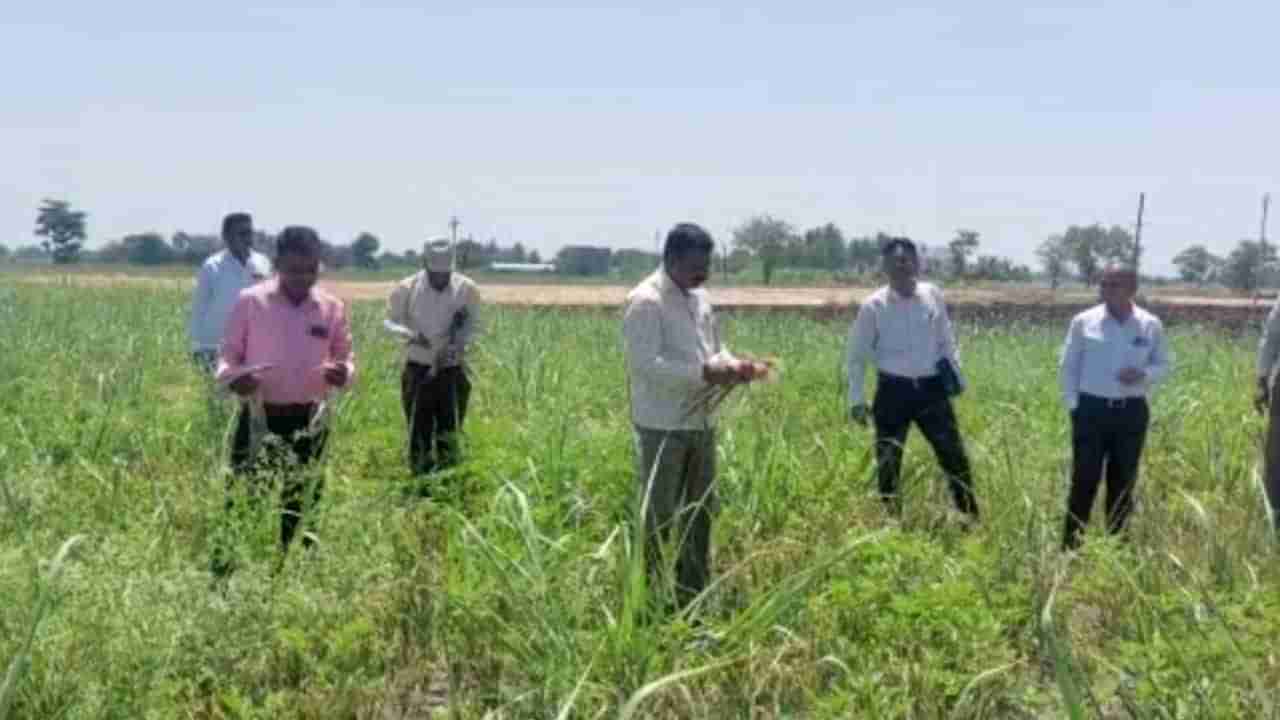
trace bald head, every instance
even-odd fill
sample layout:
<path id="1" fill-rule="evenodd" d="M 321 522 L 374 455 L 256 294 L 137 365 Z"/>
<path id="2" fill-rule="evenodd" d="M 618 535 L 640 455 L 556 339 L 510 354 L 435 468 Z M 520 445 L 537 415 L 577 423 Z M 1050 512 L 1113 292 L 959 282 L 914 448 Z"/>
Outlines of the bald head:
<path id="1" fill-rule="evenodd" d="M 1109 264 L 1103 271 L 1100 281 L 1100 293 L 1102 301 L 1106 304 L 1109 312 L 1112 316 L 1121 319 L 1127 318 L 1132 311 L 1133 300 L 1137 293 L 1138 281 L 1137 271 L 1132 266 L 1117 264 Z"/>

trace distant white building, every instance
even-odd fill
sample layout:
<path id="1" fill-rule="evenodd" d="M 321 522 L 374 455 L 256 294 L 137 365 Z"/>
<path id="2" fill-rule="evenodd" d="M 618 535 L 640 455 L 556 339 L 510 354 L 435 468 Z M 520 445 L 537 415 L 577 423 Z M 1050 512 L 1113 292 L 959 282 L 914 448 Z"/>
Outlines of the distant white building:
<path id="1" fill-rule="evenodd" d="M 527 273 L 553 273 L 557 270 L 555 263 L 504 263 L 494 262 L 489 265 L 489 270 L 496 272 Z"/>

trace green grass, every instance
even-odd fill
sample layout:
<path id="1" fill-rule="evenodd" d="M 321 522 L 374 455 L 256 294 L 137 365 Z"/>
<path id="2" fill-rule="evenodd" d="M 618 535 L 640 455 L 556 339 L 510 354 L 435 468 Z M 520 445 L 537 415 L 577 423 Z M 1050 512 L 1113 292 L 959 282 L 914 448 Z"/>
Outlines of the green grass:
<path id="1" fill-rule="evenodd" d="M 1130 542 L 1124 546 L 1093 531 L 1081 555 L 1069 563 L 1057 553 L 1069 455 L 1066 420 L 1056 394 L 1056 352 L 1063 328 L 960 328 L 970 392 L 957 404 L 986 520 L 966 536 L 950 520 L 945 489 L 926 445 L 913 433 L 904 470 L 907 513 L 900 524 L 887 521 L 871 491 L 870 437 L 844 421 L 843 326 L 774 315 L 725 319 L 733 348 L 783 357 L 784 380 L 731 399 L 720 444 L 722 509 L 714 530 L 715 585 L 704 600 L 701 629 L 684 620 L 645 624 L 632 517 L 635 484 L 617 313 L 492 310 L 474 358 L 473 414 L 468 418 L 465 491 L 434 501 L 408 496 L 396 348 L 378 332 L 380 302 L 354 307 L 360 379 L 340 408 L 325 464 L 326 496 L 315 514 L 320 552 L 293 552 L 275 575 L 275 516 L 251 513 L 230 531 L 245 564 L 222 593 L 210 589 L 209 551 L 224 519 L 220 434 L 185 352 L 185 294 L 170 290 L 37 287 L 0 282 L 0 660 L 0 718 L 420 718 L 443 700 L 457 718 L 1030 718 L 1035 717 L 1272 718 L 1280 673 L 1273 648 L 1280 626 L 1279 573 L 1256 474 L 1261 421 L 1249 407 L 1252 344 L 1187 330 L 1173 334 L 1177 373 L 1157 395 Z"/>

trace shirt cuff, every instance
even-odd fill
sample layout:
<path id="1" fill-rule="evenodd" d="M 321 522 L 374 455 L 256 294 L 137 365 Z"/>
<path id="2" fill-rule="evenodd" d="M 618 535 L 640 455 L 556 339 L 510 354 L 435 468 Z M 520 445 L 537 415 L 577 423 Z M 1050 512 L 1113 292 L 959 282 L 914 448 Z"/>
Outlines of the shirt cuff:
<path id="1" fill-rule="evenodd" d="M 1065 394 L 1063 398 L 1064 404 L 1067 408 L 1069 412 L 1073 412 L 1077 409 L 1079 401 L 1079 392 L 1071 393 Z"/>

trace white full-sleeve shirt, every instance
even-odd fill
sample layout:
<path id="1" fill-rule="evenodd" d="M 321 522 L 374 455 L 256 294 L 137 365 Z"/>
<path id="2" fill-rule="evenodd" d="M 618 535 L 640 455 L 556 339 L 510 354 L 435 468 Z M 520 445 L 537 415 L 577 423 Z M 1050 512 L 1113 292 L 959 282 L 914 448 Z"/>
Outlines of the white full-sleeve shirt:
<path id="1" fill-rule="evenodd" d="M 1270 381 L 1275 375 L 1278 360 L 1280 360 L 1280 299 L 1276 300 L 1266 320 L 1259 343 L 1257 358 L 1257 373 L 1259 378 Z"/>
<path id="2" fill-rule="evenodd" d="M 388 300 L 387 318 L 393 322 L 426 336 L 430 344 L 425 347 L 414 344 L 407 345 L 406 356 L 407 361 L 439 368 L 440 363 L 447 362 L 445 350 L 452 344 L 461 349 L 467 347 L 480 330 L 480 295 L 476 283 L 462 273 L 452 272 L 448 284 L 440 291 L 430 285 L 426 271 L 420 271 L 398 283 Z"/>
<path id="3" fill-rule="evenodd" d="M 1070 410 L 1075 410 L 1081 393 L 1109 399 L 1146 397 L 1154 386 L 1166 377 L 1170 371 L 1171 359 L 1160 320 L 1150 313 L 1135 305 L 1129 317 L 1121 323 L 1107 311 L 1104 303 L 1075 315 L 1069 327 L 1060 361 L 1060 382 L 1064 404 Z M 1144 380 L 1132 385 L 1124 385 L 1116 377 L 1124 368 L 1137 368 L 1145 373 Z"/>
<path id="4" fill-rule="evenodd" d="M 706 430 L 714 424 L 714 416 L 698 412 L 687 418 L 689 402 L 706 384 L 703 378 L 703 365 L 723 350 L 709 297 L 705 289 L 681 290 L 662 268 L 636 286 L 627 296 L 623 319 L 623 331 L 631 394 L 632 417 L 634 424 L 644 428 L 662 430 Z"/>
<path id="5" fill-rule="evenodd" d="M 251 250 L 247 262 L 242 264 L 229 250 L 223 250 L 212 255 L 203 262 L 197 274 L 189 323 L 189 335 L 192 351 L 218 350 L 228 317 L 241 291 L 266 279 L 272 273 L 271 262 L 265 255 Z"/>
<path id="6" fill-rule="evenodd" d="M 941 290 L 931 283 L 919 282 L 913 295 L 904 297 L 888 286 L 879 289 L 864 300 L 850 328 L 847 351 L 848 393 L 850 406 L 865 405 L 865 366 L 870 361 L 881 373 L 914 379 L 938 375 L 937 363 L 944 357 L 950 360 L 958 374 L 960 367 L 953 330 Z"/>

